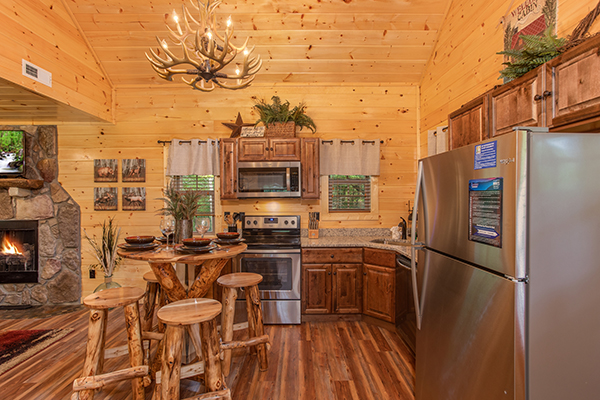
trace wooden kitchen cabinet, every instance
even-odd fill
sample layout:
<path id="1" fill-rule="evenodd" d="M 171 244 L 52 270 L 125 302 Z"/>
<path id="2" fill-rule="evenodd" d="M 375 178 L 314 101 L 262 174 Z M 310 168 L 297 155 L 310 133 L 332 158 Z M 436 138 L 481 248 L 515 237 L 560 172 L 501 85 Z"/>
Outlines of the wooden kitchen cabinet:
<path id="1" fill-rule="evenodd" d="M 578 126 L 585 125 L 586 121 L 600 119 L 600 37 L 597 36 L 570 50 L 547 63 L 553 80 L 552 91 L 552 96 L 548 98 L 551 113 L 550 126 L 555 130 L 566 128 L 572 131 L 577 131 Z M 593 130 L 597 132 L 597 125 Z M 589 131 L 585 127 L 583 131 Z"/>
<path id="2" fill-rule="evenodd" d="M 238 141 L 238 161 L 242 162 L 253 161 L 301 161 L 301 138 L 240 138 Z"/>
<path id="3" fill-rule="evenodd" d="M 318 138 L 303 138 L 302 141 L 301 168 L 301 186 L 302 190 L 301 197 L 304 199 L 318 199 L 320 196 L 320 177 L 319 154 L 319 146 L 320 142 Z"/>
<path id="4" fill-rule="evenodd" d="M 302 295 L 302 314 L 328 314 L 332 313 L 345 314 L 362 313 L 362 248 L 324 248 L 322 249 L 302 249 L 303 270 Z"/>
<path id="5" fill-rule="evenodd" d="M 454 149 L 489 138 L 489 91 L 471 101 L 449 115 L 449 148 Z"/>
<path id="6" fill-rule="evenodd" d="M 233 199 L 237 198 L 237 146 L 236 139 L 230 138 L 225 138 L 220 140 L 221 178 L 220 176 L 221 186 L 221 199 Z"/>
<path id="7" fill-rule="evenodd" d="M 543 66 L 528 73 L 517 79 L 492 90 L 490 97 L 490 138 L 510 132 L 517 126 L 546 127 L 548 122 L 547 111 L 549 107 L 547 100 L 551 93 L 547 87 L 547 68 Z"/>
<path id="8" fill-rule="evenodd" d="M 409 293 L 408 282 L 408 271 L 402 268 L 397 267 L 396 262 L 396 254 L 392 251 L 365 248 L 364 253 L 363 276 L 363 314 L 367 315 L 393 323 L 397 323 L 401 321 L 409 311 L 409 304 L 408 297 Z"/>

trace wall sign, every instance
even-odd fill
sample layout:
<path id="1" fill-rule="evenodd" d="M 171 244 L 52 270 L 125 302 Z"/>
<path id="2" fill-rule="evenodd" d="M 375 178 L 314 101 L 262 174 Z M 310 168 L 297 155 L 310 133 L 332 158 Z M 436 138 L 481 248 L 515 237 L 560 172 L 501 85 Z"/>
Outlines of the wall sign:
<path id="1" fill-rule="evenodd" d="M 486 244 L 502 248 L 502 208 L 503 186 L 503 178 L 489 178 L 487 179 L 478 179 L 469 181 L 469 226 L 468 240 Z"/>

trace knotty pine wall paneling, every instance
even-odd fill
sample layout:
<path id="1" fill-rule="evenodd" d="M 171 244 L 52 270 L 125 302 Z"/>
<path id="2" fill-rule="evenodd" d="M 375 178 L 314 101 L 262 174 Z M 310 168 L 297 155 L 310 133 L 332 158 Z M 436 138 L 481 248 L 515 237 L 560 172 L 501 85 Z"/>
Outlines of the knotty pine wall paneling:
<path id="1" fill-rule="evenodd" d="M 124 87 L 116 91 L 116 124 L 66 124 L 59 126 L 59 159 L 60 181 L 82 208 L 82 227 L 90 234 L 100 234 L 99 225 L 108 217 L 114 215 L 122 229 L 121 236 L 147 234 L 160 235 L 158 227 L 160 218 L 155 212 L 161 207 L 161 190 L 164 186 L 165 148 L 157 140 L 229 137 L 231 132 L 221 122 L 233 122 L 240 111 L 244 122 L 255 122 L 258 117 L 251 110 L 256 98 L 270 99 L 272 95 L 277 95 L 295 105 L 303 101 L 307 106 L 307 112 L 314 120 L 318 128 L 315 134 L 306 129 L 300 132 L 301 137 L 356 139 L 381 139 L 381 172 L 378 185 L 379 219 L 371 221 L 328 221 L 321 224 L 322 228 L 341 227 L 391 227 L 397 224 L 400 216 L 407 218 L 407 201 L 413 199 L 416 173 L 419 92 L 417 85 L 399 84 L 325 84 L 268 86 L 257 83 L 247 89 L 239 91 L 216 90 L 212 93 L 200 93 L 180 83 L 156 86 Z M 303 227 L 307 227 L 308 211 L 325 212 L 320 200 L 285 199 L 269 200 L 265 199 L 221 201 L 217 199 L 221 211 L 216 220 L 221 224 L 223 211 L 252 213 L 301 214 Z M 119 183 L 93 183 L 93 160 L 97 158 L 119 158 L 146 158 L 146 183 Z M 119 212 L 99 212 L 93 210 L 93 187 L 110 186 L 119 188 Z M 122 284 L 144 287 L 142 276 L 150 268 L 146 263 L 125 260 L 124 265 L 116 271 L 114 280 Z M 121 196 L 122 187 L 139 186 L 146 187 L 146 211 L 122 211 Z M 102 281 L 98 278 L 90 281 L 87 267 L 93 260 L 87 243 L 84 239 L 82 254 L 83 295 L 89 294 Z"/>
<path id="2" fill-rule="evenodd" d="M 484 2 L 476 0 L 454 0 L 451 4 L 445 20 L 440 28 L 437 42 L 420 83 L 421 95 L 421 113 L 419 157 L 427 156 L 427 131 L 442 125 L 447 125 L 448 114 L 479 95 L 503 82 L 499 79 L 499 72 L 502 68 L 503 56 L 495 54 L 503 49 L 503 27 L 499 22 L 512 2 L 508 0 L 492 0 Z M 596 3 L 582 0 L 558 0 L 557 33 L 559 37 L 566 37 L 584 16 L 595 7 Z M 597 32 L 600 27 L 600 22 L 596 21 L 590 32 Z M 515 0 L 513 9 L 523 2 Z"/>
<path id="3" fill-rule="evenodd" d="M 10 81 L 63 104 L 71 106 L 90 115 L 90 119 L 113 121 L 113 89 L 111 84 L 80 31 L 69 10 L 62 1 L 30 0 L 2 0 L 0 6 L 0 78 Z M 52 73 L 52 88 L 22 75 L 22 58 Z"/>

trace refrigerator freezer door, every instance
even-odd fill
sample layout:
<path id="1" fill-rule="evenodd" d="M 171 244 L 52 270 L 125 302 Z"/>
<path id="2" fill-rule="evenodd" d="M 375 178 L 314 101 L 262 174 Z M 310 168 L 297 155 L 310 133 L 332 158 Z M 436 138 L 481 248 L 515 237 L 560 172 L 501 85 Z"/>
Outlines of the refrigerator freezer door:
<path id="1" fill-rule="evenodd" d="M 515 356 L 515 292 L 525 283 L 516 283 L 431 251 L 419 251 L 419 291 L 423 296 L 422 310 L 423 314 L 422 329 L 417 331 L 416 400 L 513 400 L 515 396 L 515 379 L 520 382 L 523 378 L 515 377 L 515 364 L 519 362 Z"/>
<path id="2" fill-rule="evenodd" d="M 584 400 L 600 398 L 600 261 L 598 248 L 600 243 L 600 134 L 560 134 L 533 135 L 530 141 L 530 165 L 529 258 L 529 396 L 529 400 Z"/>
<path id="3" fill-rule="evenodd" d="M 517 208 L 525 209 L 526 189 L 526 153 L 527 135 L 522 132 L 513 132 L 494 139 L 461 148 L 445 153 L 423 159 L 422 195 L 418 206 L 419 216 L 418 241 L 424 243 L 427 247 L 445 254 L 491 269 L 508 276 L 522 278 L 525 272 L 516 270 L 516 238 L 518 221 L 524 217 Z M 499 229 L 496 246 L 473 240 L 470 217 L 486 207 L 474 208 L 470 182 L 500 177 L 502 182 L 500 207 L 494 210 L 500 215 L 499 227 L 491 229 L 485 233 L 497 234 L 493 231 Z M 477 162 L 479 147 L 482 143 L 494 148 L 493 168 L 488 165 L 483 169 Z M 480 224 L 485 226 L 486 222 Z"/>

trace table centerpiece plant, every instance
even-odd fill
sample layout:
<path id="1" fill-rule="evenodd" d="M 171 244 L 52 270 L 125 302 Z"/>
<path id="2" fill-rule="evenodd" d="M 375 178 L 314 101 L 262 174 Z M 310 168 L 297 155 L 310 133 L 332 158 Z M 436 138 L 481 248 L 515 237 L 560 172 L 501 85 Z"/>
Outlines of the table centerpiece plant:
<path id="1" fill-rule="evenodd" d="M 94 234 L 91 238 L 84 229 L 85 236 L 92 248 L 92 252 L 98 263 L 91 264 L 88 269 L 98 270 L 102 271 L 104 275 L 104 282 L 93 291 L 97 292 L 105 289 L 122 286 L 116 282 L 112 281 L 113 274 L 115 270 L 120 264 L 122 260 L 117 253 L 118 244 L 120 233 L 120 229 L 115 222 L 113 216 L 102 223 L 102 233 L 101 238 L 97 238 Z"/>
<path id="2" fill-rule="evenodd" d="M 159 215 L 171 216 L 175 221 L 175 225 L 174 242 L 179 243 L 183 239 L 192 237 L 194 228 L 193 222 L 199 208 L 202 193 L 194 190 L 186 190 L 182 191 L 177 189 L 171 184 L 163 191 L 164 197 L 159 199 L 164 201 L 165 206 L 158 211 Z"/>

